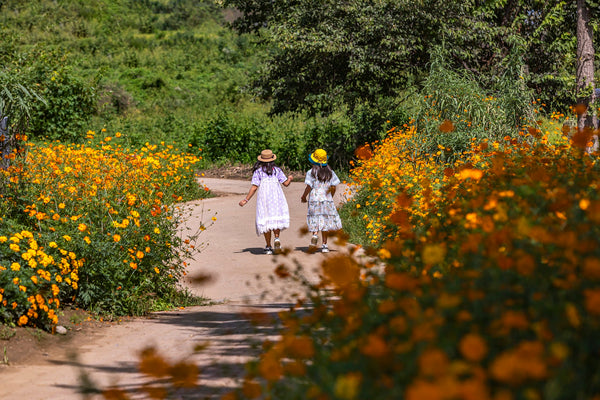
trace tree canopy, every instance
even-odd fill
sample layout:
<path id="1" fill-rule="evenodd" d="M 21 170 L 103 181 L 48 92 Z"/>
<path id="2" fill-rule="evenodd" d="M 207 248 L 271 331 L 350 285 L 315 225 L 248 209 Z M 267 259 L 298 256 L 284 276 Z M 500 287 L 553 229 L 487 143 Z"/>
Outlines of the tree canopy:
<path id="1" fill-rule="evenodd" d="M 371 102 L 382 97 L 393 97 L 427 72 L 432 51 L 441 49 L 452 67 L 469 71 L 483 83 L 504 73 L 518 62 L 521 67 L 520 76 L 545 102 L 558 108 L 570 105 L 574 102 L 576 37 L 576 11 L 574 2 L 527 0 L 444 0 L 421 1 L 393 0 L 224 0 L 223 5 L 237 8 L 242 14 L 232 25 L 240 32 L 256 32 L 273 48 L 253 86 L 262 97 L 273 99 L 273 113 L 305 109 L 315 112 L 327 112 L 342 103 L 352 108 L 363 102 Z M 598 0 L 586 0 L 595 19 L 598 15 L 599 4 Z"/>

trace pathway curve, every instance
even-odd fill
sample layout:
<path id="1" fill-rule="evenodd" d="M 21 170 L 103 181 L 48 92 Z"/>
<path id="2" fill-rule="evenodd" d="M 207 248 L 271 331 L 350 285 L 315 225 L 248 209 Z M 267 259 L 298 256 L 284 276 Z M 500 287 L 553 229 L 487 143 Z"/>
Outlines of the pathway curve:
<path id="1" fill-rule="evenodd" d="M 301 293 L 301 289 L 279 279 L 271 279 L 275 266 L 285 264 L 291 268 L 301 264 L 309 279 L 316 279 L 318 268 L 323 258 L 345 249 L 330 244 L 331 253 L 306 253 L 309 236 L 300 232 L 300 228 L 306 225 L 306 204 L 301 204 L 299 200 L 304 188 L 303 182 L 293 182 L 284 190 L 290 206 L 291 228 L 281 233 L 282 246 L 291 250 L 288 256 L 269 256 L 262 254 L 265 239 L 256 236 L 254 228 L 255 197 L 243 209 L 237 204 L 249 190 L 249 181 L 204 178 L 202 182 L 221 196 L 192 203 L 192 214 L 185 227 L 194 231 L 202 221 L 210 223 L 213 216 L 217 219 L 199 238 L 206 245 L 200 254 L 190 263 L 188 276 L 209 275 L 214 278 L 207 285 L 196 286 L 189 277 L 184 284 L 193 292 L 214 300 L 214 305 L 193 307 L 171 312 L 153 313 L 149 318 L 137 318 L 120 324 L 102 328 L 76 349 L 77 357 L 75 361 L 63 352 L 49 352 L 24 365 L 12 365 L 0 370 L 0 400 L 80 399 L 78 377 L 82 369 L 95 381 L 105 387 L 115 383 L 126 389 L 144 384 L 144 377 L 137 372 L 139 353 L 144 347 L 155 346 L 162 355 L 172 360 L 190 359 L 200 366 L 200 388 L 184 398 L 205 399 L 216 399 L 239 381 L 245 363 L 257 350 L 261 341 L 276 334 L 273 323 L 251 324 L 241 315 L 259 310 L 273 317 L 294 303 L 294 293 Z M 209 343 L 208 347 L 200 353 L 193 354 L 194 347 L 202 343 Z M 336 202 L 343 201 L 344 193 L 342 188 L 336 194 Z"/>

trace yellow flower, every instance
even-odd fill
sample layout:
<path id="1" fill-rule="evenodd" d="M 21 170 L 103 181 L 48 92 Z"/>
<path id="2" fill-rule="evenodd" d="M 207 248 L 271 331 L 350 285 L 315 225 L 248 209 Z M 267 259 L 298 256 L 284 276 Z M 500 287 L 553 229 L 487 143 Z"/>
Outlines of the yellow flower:
<path id="1" fill-rule="evenodd" d="M 344 400 L 351 400 L 356 399 L 359 391 L 362 379 L 362 375 L 358 372 L 354 372 L 343 375 L 338 376 L 335 381 L 334 392 L 337 397 Z"/>
<path id="2" fill-rule="evenodd" d="M 144 253 L 143 252 L 138 250 L 136 254 L 136 256 L 138 259 L 142 259 L 144 257 Z"/>
<path id="3" fill-rule="evenodd" d="M 19 326 L 23 326 L 27 324 L 28 320 L 28 317 L 24 315 L 19 318 L 18 323 Z"/>
<path id="4" fill-rule="evenodd" d="M 156 234 L 160 234 L 160 229 L 157 227 L 154 228 L 154 233 Z"/>
<path id="5" fill-rule="evenodd" d="M 82 232 L 85 232 L 87 228 L 87 227 L 84 223 L 80 223 L 78 226 L 78 230 Z"/>
<path id="6" fill-rule="evenodd" d="M 63 238 L 65 241 L 71 241 L 71 237 L 68 235 L 64 235 Z"/>
<path id="7" fill-rule="evenodd" d="M 15 262 L 11 264 L 11 270 L 15 271 L 19 271 L 20 269 L 20 264 L 19 264 Z"/>
<path id="8" fill-rule="evenodd" d="M 117 234 L 113 235 L 113 238 L 114 242 L 119 242 L 121 240 L 121 236 Z"/>
<path id="9" fill-rule="evenodd" d="M 154 267 L 154 270 L 156 274 L 159 274 L 160 272 L 161 271 L 157 268 L 159 267 Z"/>
<path id="10" fill-rule="evenodd" d="M 427 244 L 424 248 L 422 252 L 422 259 L 424 264 L 429 265 L 434 265 L 439 263 L 443 261 L 445 257 L 446 253 L 446 247 L 440 244 Z"/>

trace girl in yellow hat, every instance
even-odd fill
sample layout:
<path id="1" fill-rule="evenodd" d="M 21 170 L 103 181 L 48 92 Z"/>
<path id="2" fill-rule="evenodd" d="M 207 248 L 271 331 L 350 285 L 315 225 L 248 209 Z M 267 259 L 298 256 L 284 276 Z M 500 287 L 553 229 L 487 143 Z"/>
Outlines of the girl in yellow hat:
<path id="1" fill-rule="evenodd" d="M 333 196 L 336 190 L 336 186 L 340 184 L 340 180 L 332 169 L 328 166 L 328 156 L 325 150 L 321 149 L 317 149 L 309 156 L 309 160 L 313 165 L 312 169 L 307 172 L 305 180 L 306 188 L 300 200 L 304 203 L 308 202 L 307 219 L 308 228 L 312 235 L 310 246 L 310 250 L 315 250 L 318 242 L 318 233 L 321 232 L 322 238 L 322 244 L 321 251 L 325 253 L 329 251 L 327 243 L 329 231 L 339 231 L 342 227 L 341 221 L 333 200 Z"/>

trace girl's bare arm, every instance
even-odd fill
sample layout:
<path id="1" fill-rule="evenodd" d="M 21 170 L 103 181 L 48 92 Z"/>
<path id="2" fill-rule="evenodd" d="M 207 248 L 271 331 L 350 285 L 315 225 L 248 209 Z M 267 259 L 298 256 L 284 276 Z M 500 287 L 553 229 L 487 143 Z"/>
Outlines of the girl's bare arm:
<path id="1" fill-rule="evenodd" d="M 242 207 L 250 200 L 258 188 L 258 186 L 254 185 L 252 185 L 248 193 L 244 199 L 239 202 L 239 205 Z"/>
<path id="2" fill-rule="evenodd" d="M 301 201 L 302 203 L 306 203 L 307 201 L 307 197 L 310 192 L 312 189 L 310 185 L 306 185 L 306 187 L 302 196 L 301 197 Z"/>
<path id="3" fill-rule="evenodd" d="M 289 175 L 286 181 L 285 180 L 282 184 L 287 187 L 287 185 L 288 187 L 293 179 L 293 176 L 291 175 Z"/>

